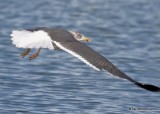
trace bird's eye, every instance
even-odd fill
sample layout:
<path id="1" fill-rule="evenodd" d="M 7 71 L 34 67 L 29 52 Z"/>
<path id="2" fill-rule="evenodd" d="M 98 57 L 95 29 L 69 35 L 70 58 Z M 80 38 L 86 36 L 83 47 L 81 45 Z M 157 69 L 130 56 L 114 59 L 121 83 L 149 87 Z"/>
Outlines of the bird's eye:
<path id="1" fill-rule="evenodd" d="M 80 38 L 83 36 L 78 32 L 76 32 L 77 36 Z"/>
<path id="2" fill-rule="evenodd" d="M 81 39 L 82 35 L 81 34 L 78 35 Z"/>

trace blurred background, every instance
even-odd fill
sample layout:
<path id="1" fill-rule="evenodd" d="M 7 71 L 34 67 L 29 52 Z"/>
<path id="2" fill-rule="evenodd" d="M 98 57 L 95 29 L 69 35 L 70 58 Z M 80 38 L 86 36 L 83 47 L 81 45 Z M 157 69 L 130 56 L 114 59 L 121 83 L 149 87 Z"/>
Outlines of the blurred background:
<path id="1" fill-rule="evenodd" d="M 141 82 L 154 84 L 160 86 L 160 13 L 160 0 L 4 0 L 0 2 L 0 114 L 57 114 L 61 113 L 72 114 L 109 114 L 113 113 L 120 114 L 124 113 L 137 114 L 156 114 L 160 113 L 160 93 L 153 93 L 139 88 L 127 81 L 119 79 L 109 75 L 105 71 L 99 72 L 89 67 L 77 59 L 66 53 L 61 51 L 52 51 L 45 49 L 42 50 L 39 57 L 29 62 L 28 57 L 23 59 L 19 56 L 25 49 L 19 49 L 12 45 L 10 34 L 12 30 L 39 27 L 43 27 L 64 28 L 62 29 L 77 31 L 90 38 L 91 42 L 86 44 L 103 55 L 116 65 L 120 69 L 133 78 Z M 128 110 L 131 108 L 146 108 L 146 110 Z"/>

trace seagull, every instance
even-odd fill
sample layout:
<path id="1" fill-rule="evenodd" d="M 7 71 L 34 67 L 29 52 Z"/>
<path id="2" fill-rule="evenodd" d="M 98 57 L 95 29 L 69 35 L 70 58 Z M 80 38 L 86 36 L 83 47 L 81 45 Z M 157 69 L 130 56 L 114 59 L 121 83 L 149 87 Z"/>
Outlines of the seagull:
<path id="1" fill-rule="evenodd" d="M 127 75 L 110 62 L 110 61 L 103 56 L 86 45 L 83 43 L 79 41 L 83 41 L 87 42 L 91 41 L 89 39 L 78 32 L 63 30 L 65 29 L 50 28 L 45 27 L 41 27 L 37 28 L 28 29 L 20 30 L 13 30 L 11 34 L 11 39 L 13 44 L 18 48 L 23 48 L 27 49 L 20 55 L 23 57 L 24 57 L 30 53 L 31 49 L 35 48 L 38 50 L 28 58 L 31 60 L 37 57 L 39 54 L 42 48 L 47 48 L 50 50 L 62 50 L 72 55 L 80 60 L 94 69 L 98 71 L 103 70 L 107 71 L 114 76 L 116 76 L 122 79 L 123 79 L 127 80 L 141 88 L 154 92 L 160 92 L 160 87 L 154 85 L 148 84 L 144 84 L 137 81 L 133 79 Z"/>

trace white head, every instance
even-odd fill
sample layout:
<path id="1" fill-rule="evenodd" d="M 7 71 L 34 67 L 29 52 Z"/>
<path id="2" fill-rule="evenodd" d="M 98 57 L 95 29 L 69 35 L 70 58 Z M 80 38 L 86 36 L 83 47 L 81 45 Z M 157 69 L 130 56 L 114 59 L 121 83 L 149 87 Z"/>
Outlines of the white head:
<path id="1" fill-rule="evenodd" d="M 69 31 L 74 37 L 76 40 L 81 41 L 89 42 L 90 41 L 89 38 L 84 37 L 83 35 L 78 32 Z"/>

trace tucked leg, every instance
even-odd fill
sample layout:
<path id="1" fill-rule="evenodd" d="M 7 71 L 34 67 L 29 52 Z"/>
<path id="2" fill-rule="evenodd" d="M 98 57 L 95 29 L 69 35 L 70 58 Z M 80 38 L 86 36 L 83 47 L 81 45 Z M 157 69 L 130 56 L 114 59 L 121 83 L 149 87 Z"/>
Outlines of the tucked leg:
<path id="1" fill-rule="evenodd" d="M 27 55 L 28 55 L 31 50 L 30 48 L 29 48 L 25 50 L 21 55 L 23 58 Z"/>
<path id="2" fill-rule="evenodd" d="M 39 55 L 41 48 L 39 48 L 37 52 L 33 54 L 29 57 L 29 60 L 31 60 L 35 58 Z"/>

